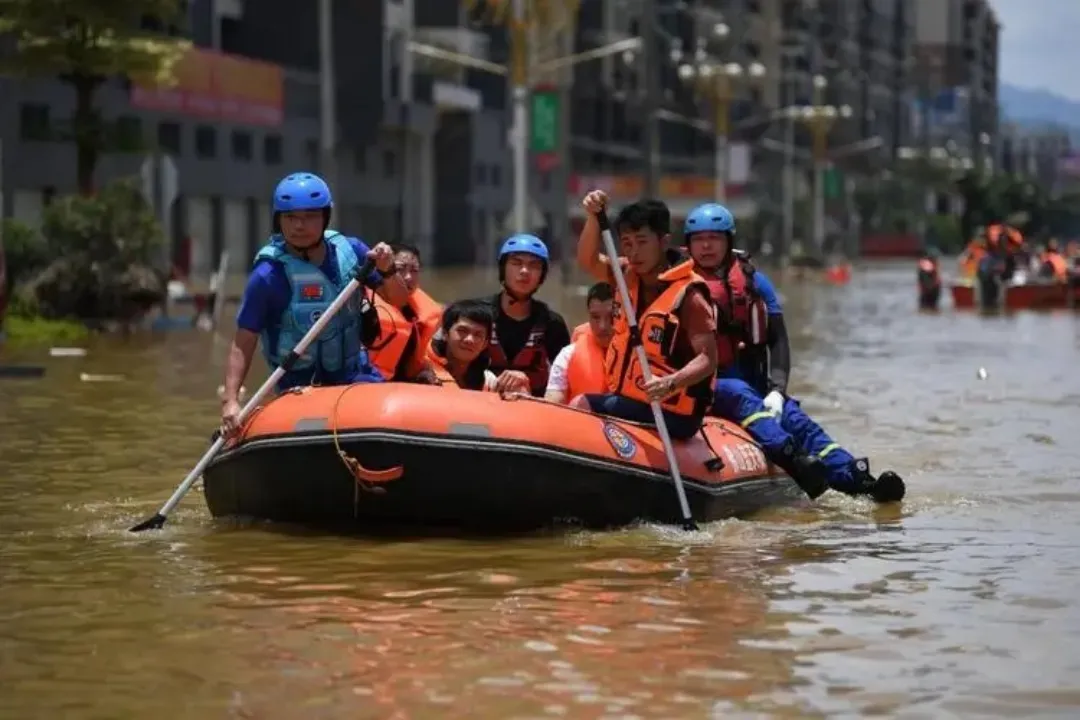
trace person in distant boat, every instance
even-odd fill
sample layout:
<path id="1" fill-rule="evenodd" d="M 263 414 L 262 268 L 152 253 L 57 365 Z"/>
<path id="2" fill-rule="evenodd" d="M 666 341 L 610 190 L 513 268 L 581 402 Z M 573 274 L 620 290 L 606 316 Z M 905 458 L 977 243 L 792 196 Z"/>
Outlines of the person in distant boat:
<path id="1" fill-rule="evenodd" d="M 940 254 L 936 247 L 929 247 L 918 261 L 917 272 L 919 307 L 923 309 L 936 309 L 939 303 L 942 285 L 940 270 Z"/>
<path id="2" fill-rule="evenodd" d="M 499 280 L 503 287 L 499 293 L 484 300 L 494 308 L 495 322 L 488 351 L 490 358 L 490 369 L 498 378 L 498 390 L 505 393 L 526 379 L 532 396 L 542 397 L 546 389 L 551 363 L 561 350 L 570 343 L 570 333 L 565 320 L 556 312 L 534 296 L 546 278 L 549 270 L 549 252 L 544 242 L 534 235 L 518 234 L 507 239 L 501 247 L 498 256 Z"/>
<path id="3" fill-rule="evenodd" d="M 495 324 L 495 312 L 491 304 L 480 300 L 465 300 L 454 303 L 447 307 L 442 316 L 440 330 L 430 344 L 427 355 L 439 385 L 477 391 L 529 392 L 528 380 L 523 377 L 516 377 L 506 386 L 499 388 L 499 379 L 490 369 L 490 343 Z"/>
<path id="4" fill-rule="evenodd" d="M 407 300 L 400 306 L 393 305 L 376 293 L 373 305 L 378 316 L 380 330 L 378 338 L 368 348 L 372 364 L 387 381 L 414 381 L 431 383 L 435 379 L 426 356 L 430 341 L 440 327 L 443 308 L 420 288 L 421 263 L 419 249 L 406 245 L 397 245 L 393 248 L 396 269 L 408 292 Z"/>
<path id="5" fill-rule="evenodd" d="M 613 335 L 606 353 L 606 393 L 588 393 L 573 399 L 569 405 L 600 414 L 649 425 L 654 423 L 650 402 L 659 402 L 670 436 L 678 440 L 687 439 L 700 430 L 711 396 L 711 380 L 716 371 L 715 319 L 704 280 L 693 272 L 691 261 L 682 262 L 677 253 L 664 251 L 670 236 L 670 211 L 664 203 L 656 200 L 640 200 L 621 209 L 612 226 L 619 239 L 623 257 L 619 258 L 630 295 L 629 301 L 637 308 L 640 336 L 653 376 L 646 383 L 625 316 L 619 309 L 624 299 L 617 297 Z M 587 215 L 578 243 L 577 258 L 580 266 L 596 279 L 615 285 L 608 258 L 601 253 L 601 232 L 597 214 L 605 211 L 607 198 L 604 192 L 593 190 L 582 199 Z"/>
<path id="6" fill-rule="evenodd" d="M 1066 283 L 1069 278 L 1069 263 L 1061 252 L 1057 238 L 1051 238 L 1047 243 L 1046 249 L 1039 258 L 1039 275 L 1055 283 Z"/>
<path id="7" fill-rule="evenodd" d="M 802 410 L 799 402 L 786 394 L 790 370 L 790 351 L 782 307 L 771 280 L 751 263 L 748 255 L 735 249 L 735 221 L 730 211 L 718 203 L 708 203 L 695 208 L 687 217 L 684 228 L 684 240 L 697 273 L 705 278 L 718 315 L 716 338 L 717 370 L 710 413 L 739 424 L 758 442 L 769 459 L 788 473 L 812 498 L 826 491 L 826 486 L 851 495 L 868 495 L 881 502 L 901 500 L 905 491 L 903 480 L 891 470 L 873 478 L 866 458 L 855 459 Z"/>
<path id="8" fill-rule="evenodd" d="M 985 228 L 977 228 L 972 238 L 959 258 L 959 266 L 960 276 L 965 279 L 970 279 L 975 277 L 983 259 L 988 253 Z"/>
<path id="9" fill-rule="evenodd" d="M 605 393 L 606 389 L 605 356 L 614 332 L 614 290 L 608 282 L 599 282 L 588 290 L 586 301 L 589 320 L 575 328 L 572 335 L 572 342 L 560 351 L 552 366 L 544 398 L 548 401 L 563 404 L 580 395 Z"/>
<path id="10" fill-rule="evenodd" d="M 1017 229 L 1000 220 L 989 224 L 985 230 L 987 253 L 997 261 L 991 264 L 985 261 L 980 267 L 980 271 L 985 272 L 992 270 L 1000 273 L 1000 278 L 1005 281 L 1011 280 L 1016 272 L 1017 268 L 1024 263 L 1017 262 L 1026 250 L 1025 242 L 1022 233 Z"/>
<path id="11" fill-rule="evenodd" d="M 329 229 L 333 205 L 331 190 L 323 179 L 311 173 L 292 173 L 280 181 L 273 194 L 273 235 L 257 255 L 243 295 L 237 318 L 237 329 L 228 353 L 222 400 L 222 428 L 227 436 L 237 432 L 240 409 L 238 395 L 259 344 L 270 367 L 279 366 L 351 279 L 354 269 L 371 259 L 377 268 L 363 282 L 396 307 L 408 301 L 408 289 L 396 272 L 393 249 L 383 242 L 370 249 L 363 241 Z M 341 385 L 359 382 L 380 382 L 383 378 L 370 362 L 361 340 L 363 303 L 355 295 L 278 383 L 278 391 L 306 385 Z"/>

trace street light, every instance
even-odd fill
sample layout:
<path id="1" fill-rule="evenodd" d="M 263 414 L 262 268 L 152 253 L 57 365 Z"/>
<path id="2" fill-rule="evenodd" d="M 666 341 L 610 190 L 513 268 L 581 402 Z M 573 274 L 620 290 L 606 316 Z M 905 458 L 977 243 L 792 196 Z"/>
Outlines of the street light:
<path id="1" fill-rule="evenodd" d="M 513 215 L 516 232 L 528 232 L 528 99 L 535 78 L 588 61 L 616 54 L 629 53 L 642 48 L 641 38 L 628 38 L 580 53 L 560 57 L 541 63 L 534 62 L 529 44 L 529 32 L 536 29 L 561 30 L 558 20 L 562 18 L 573 22 L 581 0 L 464 0 L 468 10 L 481 6 L 490 11 L 488 19 L 497 24 L 507 24 L 510 43 L 510 63 L 504 65 L 427 44 L 409 41 L 407 51 L 429 58 L 509 77 L 512 90 L 513 126 L 511 134 L 514 186 Z"/>
<path id="2" fill-rule="evenodd" d="M 758 83 L 766 76 L 766 67 L 760 63 L 754 62 L 745 67 L 735 62 L 724 63 L 716 61 L 706 51 L 707 39 L 701 36 L 698 40 L 693 62 L 681 63 L 683 56 L 681 45 L 676 45 L 671 51 L 671 60 L 678 64 L 678 75 L 681 80 L 694 85 L 696 90 L 710 99 L 713 104 L 714 114 L 713 128 L 715 141 L 715 198 L 718 203 L 726 202 L 726 188 L 729 171 L 729 146 L 731 105 L 735 97 L 736 85 L 743 83 Z M 731 31 L 727 23 L 715 23 L 711 33 L 718 38 L 726 38 Z"/>
<path id="3" fill-rule="evenodd" d="M 851 118 L 853 109 L 847 105 L 836 106 L 824 103 L 824 92 L 829 82 L 821 74 L 813 76 L 813 104 L 806 106 L 794 106 L 790 111 L 794 117 L 807 125 L 811 131 L 813 140 L 812 151 L 814 173 L 813 200 L 813 245 L 816 253 L 820 254 L 824 248 L 825 234 L 824 190 L 825 171 L 828 163 L 828 135 L 837 120 Z"/>

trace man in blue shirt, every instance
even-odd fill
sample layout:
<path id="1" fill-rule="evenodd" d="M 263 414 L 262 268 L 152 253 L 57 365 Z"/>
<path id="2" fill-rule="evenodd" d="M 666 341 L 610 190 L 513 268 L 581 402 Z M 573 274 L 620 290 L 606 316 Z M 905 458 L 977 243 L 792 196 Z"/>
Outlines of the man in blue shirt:
<path id="1" fill-rule="evenodd" d="M 226 434 L 236 433 L 240 405 L 237 397 L 258 344 L 271 368 L 279 366 L 350 281 L 355 270 L 370 258 L 377 267 L 364 281 L 366 286 L 381 294 L 389 303 L 400 304 L 407 300 L 408 290 L 395 271 L 393 251 L 383 242 L 370 249 L 363 241 L 329 229 L 333 203 L 331 193 L 325 181 L 311 173 L 294 173 L 281 180 L 273 195 L 273 235 L 257 255 L 245 289 L 237 319 L 237 330 L 228 354 L 223 396 L 222 427 Z M 355 295 L 278 383 L 278 391 L 306 385 L 340 385 L 384 380 L 371 364 L 361 341 L 363 299 Z"/>
<path id="2" fill-rule="evenodd" d="M 813 497 L 807 486 L 819 485 L 819 494 L 825 490 L 822 477 L 830 488 L 852 495 L 868 495 L 880 502 L 901 501 L 906 490 L 902 478 L 890 470 L 875 478 L 870 473 L 867 459 L 855 459 L 802 410 L 797 400 L 786 395 L 790 369 L 790 350 L 781 303 L 770 280 L 750 263 L 748 256 L 734 249 L 735 223 L 731 212 L 721 204 L 709 203 L 694 209 L 687 218 L 683 236 L 698 273 L 707 280 L 717 311 L 718 370 L 711 413 L 742 425 L 761 446 L 771 460 L 790 474 Z"/>

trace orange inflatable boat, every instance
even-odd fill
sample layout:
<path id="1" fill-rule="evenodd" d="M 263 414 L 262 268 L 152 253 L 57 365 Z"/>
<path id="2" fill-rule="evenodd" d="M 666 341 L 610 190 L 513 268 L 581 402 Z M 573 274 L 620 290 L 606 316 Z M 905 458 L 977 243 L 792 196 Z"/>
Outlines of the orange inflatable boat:
<path id="1" fill-rule="evenodd" d="M 655 432 L 642 426 L 528 398 L 505 399 L 493 393 L 450 390 L 434 386 L 388 383 L 298 390 L 279 396 L 254 413 L 238 439 L 217 457 L 204 473 L 204 495 L 212 516 L 242 516 L 328 528 L 437 528 L 483 532 L 530 531 L 568 522 L 589 527 L 613 527 L 640 521 L 678 523 L 682 517 L 662 446 Z M 700 522 L 740 515 L 805 498 L 793 481 L 770 464 L 745 432 L 733 424 L 711 418 L 693 439 L 676 443 L 676 453 L 693 516 Z"/>

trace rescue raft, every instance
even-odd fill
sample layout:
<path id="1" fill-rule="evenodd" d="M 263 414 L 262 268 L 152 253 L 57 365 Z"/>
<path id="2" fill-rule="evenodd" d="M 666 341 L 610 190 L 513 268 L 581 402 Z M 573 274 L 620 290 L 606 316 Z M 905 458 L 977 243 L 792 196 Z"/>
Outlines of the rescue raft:
<path id="1" fill-rule="evenodd" d="M 640 521 L 679 523 L 681 514 L 663 449 L 656 433 L 646 427 L 536 400 L 410 384 L 386 383 L 297 390 L 278 397 L 254 413 L 238 438 L 204 472 L 204 496 L 213 517 L 239 516 L 325 528 L 364 530 L 415 528 L 517 533 L 569 523 L 593 528 L 621 526 Z M 676 443 L 676 455 L 695 520 L 708 521 L 743 515 L 806 498 L 792 480 L 770 464 L 745 432 L 735 425 L 711 418 L 693 439 Z"/>
<path id="2" fill-rule="evenodd" d="M 1055 309 L 1080 307 L 1080 286 L 1062 283 L 1032 282 L 1021 284 L 1007 284 L 999 289 L 999 297 L 982 298 L 976 283 L 968 281 L 953 283 L 950 288 L 954 307 L 958 309 L 971 309 L 981 307 L 988 309 L 1001 309 L 1009 311 L 1031 309 Z"/>

